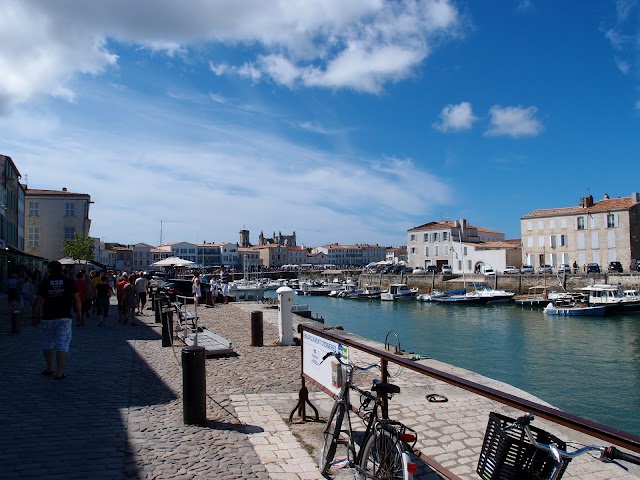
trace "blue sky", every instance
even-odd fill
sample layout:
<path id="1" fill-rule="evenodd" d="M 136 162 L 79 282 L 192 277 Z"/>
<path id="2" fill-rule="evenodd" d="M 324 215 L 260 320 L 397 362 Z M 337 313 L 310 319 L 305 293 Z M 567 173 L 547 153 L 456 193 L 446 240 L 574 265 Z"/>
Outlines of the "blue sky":
<path id="1" fill-rule="evenodd" d="M 108 2 L 3 0 L 0 6 L 0 153 L 11 156 L 31 189 L 62 189 L 91 194 L 91 234 L 110 242 L 159 244 L 162 221 L 162 241 L 237 242 L 239 229 L 248 228 L 255 244 L 259 233 L 296 232 L 299 244 L 353 243 L 406 244 L 406 230 L 431 220 L 465 218 L 476 225 L 506 233 L 507 239 L 520 237 L 520 217 L 537 209 L 577 205 L 581 196 L 627 196 L 640 189 L 636 175 L 640 136 L 640 6 L 638 0 L 566 1 L 506 0 L 464 1 L 442 0 L 307 0 L 303 1 L 115 0 Z"/>

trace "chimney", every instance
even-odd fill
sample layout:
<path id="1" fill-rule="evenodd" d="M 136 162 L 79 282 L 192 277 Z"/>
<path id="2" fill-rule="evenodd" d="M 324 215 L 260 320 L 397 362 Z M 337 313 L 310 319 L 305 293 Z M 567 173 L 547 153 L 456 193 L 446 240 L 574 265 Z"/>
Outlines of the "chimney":
<path id="1" fill-rule="evenodd" d="M 63 187 L 62 190 L 63 192 L 67 192 L 67 187 Z"/>
<path id="2" fill-rule="evenodd" d="M 580 200 L 580 207 L 584 208 L 588 208 L 592 206 L 593 206 L 593 197 L 594 196 L 590 195 L 586 197 L 582 197 Z"/>
<path id="3" fill-rule="evenodd" d="M 636 192 L 633 192 L 631 195 L 631 200 L 635 203 L 639 203 L 640 201 L 640 193 Z"/>

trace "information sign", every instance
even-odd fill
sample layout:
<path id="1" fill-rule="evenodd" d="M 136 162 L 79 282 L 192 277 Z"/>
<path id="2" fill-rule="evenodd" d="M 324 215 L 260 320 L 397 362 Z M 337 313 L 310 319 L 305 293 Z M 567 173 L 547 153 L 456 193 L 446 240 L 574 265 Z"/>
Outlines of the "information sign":
<path id="1" fill-rule="evenodd" d="M 348 346 L 342 344 L 319 336 L 307 331 L 303 331 L 303 373 L 336 395 L 341 387 L 344 379 L 344 368 L 335 357 L 331 356 L 323 361 L 323 357 L 329 352 L 339 352 L 344 363 L 348 361 Z"/>

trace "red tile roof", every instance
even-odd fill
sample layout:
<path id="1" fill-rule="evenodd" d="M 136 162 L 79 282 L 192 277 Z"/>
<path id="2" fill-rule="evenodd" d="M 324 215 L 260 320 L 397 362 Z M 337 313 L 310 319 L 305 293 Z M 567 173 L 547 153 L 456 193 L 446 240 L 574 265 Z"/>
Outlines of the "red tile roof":
<path id="1" fill-rule="evenodd" d="M 586 207 L 576 206 L 560 208 L 536 210 L 522 217 L 522 219 L 541 217 L 560 216 L 564 216 L 586 214 L 606 212 L 618 210 L 629 210 L 632 206 L 638 204 L 631 199 L 631 197 L 622 197 L 624 198 L 604 199 L 596 202 L 590 207 Z"/>

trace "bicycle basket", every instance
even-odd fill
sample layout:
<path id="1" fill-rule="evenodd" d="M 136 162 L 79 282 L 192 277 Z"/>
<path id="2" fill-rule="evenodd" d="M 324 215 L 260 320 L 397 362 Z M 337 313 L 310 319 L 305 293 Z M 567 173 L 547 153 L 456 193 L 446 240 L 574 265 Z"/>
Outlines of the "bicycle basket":
<path id="1" fill-rule="evenodd" d="M 551 455 L 544 451 L 537 449 L 530 441 L 522 428 L 517 427 L 505 432 L 501 430 L 516 420 L 491 411 L 478 464 L 476 471 L 483 480 L 536 480 L 548 478 L 555 463 Z M 538 428 L 530 426 L 531 433 L 539 443 L 549 444 L 554 443 L 562 450 L 566 450 L 566 444 L 556 437 Z M 563 463 L 557 478 L 560 479 L 564 473 L 570 460 L 562 458 Z"/>

